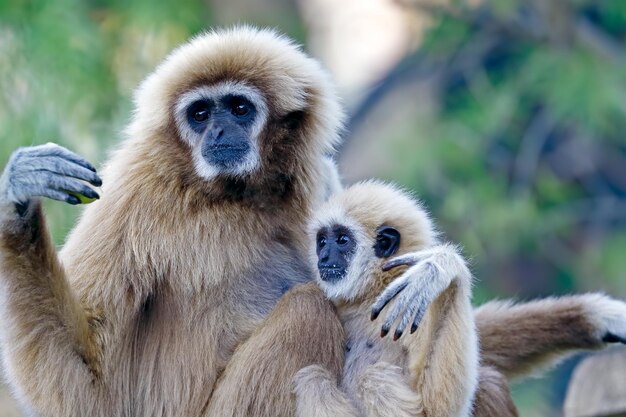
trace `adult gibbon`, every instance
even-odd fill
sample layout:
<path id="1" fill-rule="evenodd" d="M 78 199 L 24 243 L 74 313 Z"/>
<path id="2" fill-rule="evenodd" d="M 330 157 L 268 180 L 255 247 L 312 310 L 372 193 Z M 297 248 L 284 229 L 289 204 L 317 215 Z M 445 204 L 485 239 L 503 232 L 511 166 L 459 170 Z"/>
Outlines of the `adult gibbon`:
<path id="1" fill-rule="evenodd" d="M 338 182 L 327 156 L 338 142 L 344 116 L 326 72 L 289 40 L 271 31 L 243 27 L 202 34 L 174 51 L 140 86 L 135 97 L 135 111 L 124 140 L 98 177 L 89 162 L 54 144 L 16 150 L 0 178 L 0 281 L 2 349 L 5 374 L 21 404 L 29 413 L 44 416 L 291 416 L 296 411 L 291 392 L 294 373 L 316 363 L 338 376 L 343 364 L 344 333 L 333 307 L 315 284 L 296 285 L 312 281 L 313 273 L 306 262 L 308 217 Z M 626 337 L 624 305 L 606 298 L 579 298 L 574 304 L 553 299 L 538 305 L 484 307 L 476 314 L 484 356 L 511 375 L 560 348 L 600 346 L 605 336 Z M 79 180 L 104 185 L 101 199 L 86 208 L 59 254 L 52 246 L 38 197 L 49 197 L 76 205 L 79 195 L 96 198 Z"/>

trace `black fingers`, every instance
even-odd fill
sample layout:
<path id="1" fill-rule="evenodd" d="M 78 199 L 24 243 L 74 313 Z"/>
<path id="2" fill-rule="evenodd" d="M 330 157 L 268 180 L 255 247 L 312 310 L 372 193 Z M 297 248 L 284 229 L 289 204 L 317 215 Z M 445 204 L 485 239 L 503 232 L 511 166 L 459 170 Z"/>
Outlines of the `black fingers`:
<path id="1" fill-rule="evenodd" d="M 410 310 L 413 299 L 420 298 L 417 286 L 411 285 L 402 291 L 395 301 L 393 306 L 387 314 L 387 316 L 383 325 L 383 329 L 388 330 L 384 333 L 386 334 L 396 320 L 407 306 Z M 398 325 L 401 334 L 403 330 L 400 326 L 402 325 L 402 319 L 399 327 Z M 408 311 L 404 313 L 406 315 Z"/>
<path id="2" fill-rule="evenodd" d="M 397 340 L 401 337 L 410 321 L 413 319 L 416 313 L 419 309 L 425 302 L 424 298 L 421 293 L 417 293 L 412 297 L 412 301 L 409 301 L 409 304 L 402 317 L 394 334 L 394 340 Z"/>
<path id="3" fill-rule="evenodd" d="M 96 173 L 95 169 L 88 168 L 81 164 L 80 164 L 73 160 L 58 155 L 54 156 L 44 156 L 42 155 L 32 156 L 27 159 L 29 160 L 20 162 L 25 165 L 24 168 L 28 168 L 33 171 L 48 171 L 72 177 L 86 181 L 95 186 L 99 186 L 103 183 L 100 178 Z"/>
<path id="4" fill-rule="evenodd" d="M 72 205 L 76 205 L 80 204 L 80 199 L 77 197 L 73 195 L 67 195 L 66 199 L 65 201 L 70 204 Z"/>
<path id="5" fill-rule="evenodd" d="M 64 191 L 69 191 L 83 195 L 86 197 L 98 199 L 99 197 L 97 192 L 82 182 L 78 180 L 50 172 L 42 173 L 42 174 L 46 175 L 45 182 L 48 187 L 55 190 Z"/>
<path id="6" fill-rule="evenodd" d="M 26 203 L 34 197 L 45 197 L 73 204 L 80 204 L 83 196 L 89 199 L 99 199 L 99 194 L 85 183 L 95 186 L 102 186 L 102 179 L 97 175 L 95 167 L 81 157 L 60 146 L 53 144 L 18 149 L 13 155 L 10 162 L 10 168 L 5 173 L 9 176 L 5 193 L 11 201 L 18 203 Z"/>
<path id="7" fill-rule="evenodd" d="M 102 180 L 96 173 L 83 167 L 56 157 L 52 157 L 48 158 L 38 158 L 41 159 L 31 162 L 32 172 L 42 173 L 44 176 L 45 173 L 52 174 L 58 174 L 88 182 L 94 186 L 98 187 L 102 185 Z"/>
<path id="8" fill-rule="evenodd" d="M 389 262 L 390 266 L 409 265 L 422 259 L 422 263 L 409 269 L 388 287 L 377 300 L 372 309 L 372 319 L 376 318 L 389 301 L 395 297 L 393 306 L 386 317 L 381 330 L 381 337 L 385 337 L 390 331 L 395 321 L 400 317 L 398 324 L 393 334 L 393 341 L 400 339 L 406 330 L 407 326 L 411 323 L 410 333 L 414 333 L 418 328 L 431 302 L 436 299 L 443 289 L 444 283 L 441 278 L 438 268 L 430 262 L 423 261 L 422 257 L 413 254 L 409 254 Z"/>
<path id="9" fill-rule="evenodd" d="M 381 337 L 382 338 L 386 336 L 389 332 L 391 325 L 392 324 L 386 324 L 382 326 L 380 335 Z"/>
<path id="10" fill-rule="evenodd" d="M 33 197 L 44 197 L 59 201 L 66 202 L 73 205 L 79 204 L 80 200 L 76 197 L 68 194 L 62 191 L 52 189 L 38 185 L 31 186 L 27 186 L 24 190 L 25 193 Z"/>
<path id="11" fill-rule="evenodd" d="M 425 314 L 430 303 L 429 297 L 419 294 L 414 296 L 414 300 L 406 309 L 394 333 L 393 340 L 396 341 L 403 335 L 409 322 L 412 320 L 412 324 L 410 330 L 410 335 L 416 332 Z M 390 322 L 388 326 L 392 326 Z"/>
<path id="12" fill-rule="evenodd" d="M 396 329 L 395 334 L 394 332 L 393 340 L 396 341 L 401 337 L 403 333 L 404 332 L 399 329 Z"/>
<path id="13" fill-rule="evenodd" d="M 612 333 L 608 332 L 603 336 L 602 341 L 606 343 L 619 343 L 626 344 L 626 339 L 623 338 Z"/>

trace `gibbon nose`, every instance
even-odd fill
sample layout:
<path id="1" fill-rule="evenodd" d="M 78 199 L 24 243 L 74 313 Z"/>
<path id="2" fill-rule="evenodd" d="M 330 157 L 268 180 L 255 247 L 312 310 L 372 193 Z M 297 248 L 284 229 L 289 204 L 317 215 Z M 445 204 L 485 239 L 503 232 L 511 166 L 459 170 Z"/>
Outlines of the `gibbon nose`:
<path id="1" fill-rule="evenodd" d="M 207 133 L 210 139 L 213 140 L 217 140 L 222 138 L 224 131 L 223 127 L 219 125 L 215 124 L 214 124 L 208 128 L 208 132 Z"/>
<path id="2" fill-rule="evenodd" d="M 328 262 L 330 255 L 330 251 L 327 246 L 320 251 L 318 259 L 318 267 L 325 267 L 328 263 Z"/>
<path id="3" fill-rule="evenodd" d="M 318 269 L 332 269 L 341 268 L 345 267 L 345 263 L 339 250 L 335 249 L 330 249 L 324 248 L 320 253 L 318 263 Z"/>

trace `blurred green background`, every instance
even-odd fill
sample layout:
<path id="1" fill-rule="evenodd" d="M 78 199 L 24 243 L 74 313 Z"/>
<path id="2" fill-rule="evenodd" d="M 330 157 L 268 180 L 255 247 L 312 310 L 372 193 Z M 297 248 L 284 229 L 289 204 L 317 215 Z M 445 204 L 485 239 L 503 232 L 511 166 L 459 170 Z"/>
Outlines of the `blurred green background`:
<path id="1" fill-rule="evenodd" d="M 0 1 L 0 168 L 16 147 L 55 141 L 99 164 L 105 159 L 129 119 L 133 89 L 171 49 L 189 37 L 212 26 L 243 22 L 274 26 L 293 37 L 323 61 L 335 75 L 352 117 L 344 148 L 338 157 L 346 183 L 373 175 L 395 181 L 415 191 L 429 207 L 446 237 L 462 244 L 478 279 L 475 289 L 476 304 L 495 297 L 525 299 L 546 295 L 598 290 L 626 299 L 626 137 L 626 2 L 622 0 L 501 0 L 447 1 L 377 0 L 376 7 L 352 2 L 269 0 L 159 1 L 86 0 L 26 1 Z M 568 377 L 576 360 L 571 360 L 542 378 L 516 384 L 513 391 L 523 416 L 559 416 Z M 55 242 L 60 245 L 81 210 L 60 203 L 45 202 Z M 0 416 L 15 416 L 12 403 L 5 395 L 0 406 Z"/>

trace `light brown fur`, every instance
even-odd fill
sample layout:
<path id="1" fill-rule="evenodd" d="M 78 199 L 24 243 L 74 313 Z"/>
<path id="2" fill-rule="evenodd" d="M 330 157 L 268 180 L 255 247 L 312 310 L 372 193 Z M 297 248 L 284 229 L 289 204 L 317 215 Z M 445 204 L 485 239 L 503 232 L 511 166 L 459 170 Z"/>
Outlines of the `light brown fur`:
<path id="1" fill-rule="evenodd" d="M 336 145 L 343 115 L 324 71 L 288 40 L 270 31 L 243 28 L 204 34 L 176 50 L 142 85 L 136 94 L 136 111 L 125 140 L 103 169 L 103 199 L 87 207 L 58 257 L 50 242 L 39 204 L 33 203 L 24 218 L 17 215 L 13 204 L 5 204 L 0 211 L 1 278 L 3 289 L 3 351 L 8 377 L 23 407 L 45 416 L 213 416 L 242 415 L 266 403 L 261 391 L 242 385 L 214 392 L 218 378 L 229 387 L 229 376 L 243 368 L 236 358 L 256 351 L 255 362 L 269 361 L 268 368 L 280 359 L 282 366 L 258 371 L 267 381 L 289 379 L 303 366 L 314 362 L 336 369 L 340 360 L 331 356 L 333 343 L 340 350 L 342 335 L 332 309 L 320 294 L 295 290 L 278 306 L 267 326 L 264 319 L 286 288 L 312 279 L 304 260 L 305 225 L 312 207 L 322 200 L 335 179 L 323 180 L 328 165 L 324 156 Z M 179 138 L 171 110 L 177 97 L 192 86 L 222 82 L 235 79 L 258 88 L 268 103 L 268 118 L 261 136 L 261 169 L 243 179 L 221 177 L 207 182 L 195 174 L 188 147 Z M 284 392 L 268 386 L 273 395 L 268 416 L 291 414 L 290 386 Z M 276 341 L 259 353 L 258 332 L 282 333 L 284 346 Z M 310 350 L 294 349 L 295 340 L 326 340 L 320 346 L 309 342 Z M 290 298 L 309 301 L 294 308 Z M 297 321 L 297 311 L 302 313 L 299 327 L 285 319 Z M 295 369 L 286 365 L 291 353 Z M 255 364 L 243 359 L 246 370 Z M 207 406 L 210 399 L 219 409 Z"/>
<path id="2" fill-rule="evenodd" d="M 335 195 L 319 210 L 310 227 L 309 239 L 312 243 L 318 230 L 338 225 L 346 227 L 354 236 L 357 247 L 344 278 L 337 282 L 327 283 L 318 278 L 318 282 L 327 294 L 336 304 L 347 335 L 346 362 L 341 380 L 337 383 L 320 377 L 318 367 L 305 368 L 297 374 L 295 391 L 298 401 L 311 402 L 310 397 L 321 397 L 319 391 L 330 391 L 329 385 L 335 388 L 332 397 L 346 396 L 343 402 L 350 400 L 363 416 L 437 416 L 444 417 L 469 415 L 476 385 L 478 362 L 478 347 L 470 301 L 471 289 L 471 274 L 453 247 L 439 244 L 431 221 L 418 203 L 394 187 L 374 182 L 367 182 L 352 186 Z M 382 226 L 391 226 L 401 233 L 401 238 L 397 256 L 416 254 L 424 257 L 422 273 L 432 267 L 439 271 L 432 276 L 411 276 L 415 280 L 440 279 L 439 273 L 450 273 L 450 283 L 432 301 L 415 335 L 405 334 L 397 342 L 388 337 L 380 339 L 381 320 L 370 321 L 371 308 L 383 289 L 402 274 L 417 274 L 410 269 L 398 268 L 383 273 L 382 265 L 390 259 L 376 257 L 373 247 L 376 242 L 376 230 Z M 299 406 L 301 417 L 318 415 L 315 407 Z M 336 410 L 336 416 L 357 416 L 353 411 Z M 311 254 L 312 259 L 317 263 L 317 256 Z M 392 304 L 402 297 L 398 294 Z M 424 282 L 424 289 L 431 284 Z"/>
<path id="3" fill-rule="evenodd" d="M 473 315 L 469 309 L 469 273 L 462 274 L 466 279 L 455 280 L 432 304 L 422 322 L 416 336 L 403 335 L 399 342 L 379 338 L 380 323 L 368 321 L 370 310 L 377 297 L 403 271 L 393 270 L 384 274 L 381 269 L 383 262 L 366 250 L 373 245 L 376 230 L 381 224 L 390 225 L 401 231 L 403 240 L 397 256 L 402 257 L 413 251 L 424 259 L 437 259 L 441 270 L 459 271 L 442 256 L 455 248 L 438 247 L 431 220 L 417 203 L 394 187 L 370 181 L 355 185 L 332 197 L 315 216 L 309 231 L 309 240 L 313 242 L 315 232 L 326 225 L 341 224 L 354 229 L 366 252 L 362 257 L 373 260 L 367 263 L 355 255 L 356 273 L 360 278 L 345 284 L 328 285 L 318 281 L 338 307 L 350 349 L 356 349 L 357 353 L 349 352 L 342 379 L 338 381 L 322 374 L 317 367 L 308 367 L 298 373 L 295 380 L 299 417 L 309 417 L 331 415 L 350 417 L 359 415 L 374 416 L 426 416 L 467 414 L 470 410 L 459 406 L 459 398 L 476 388 L 471 414 L 477 417 L 514 417 L 518 415 L 509 390 L 509 379 L 534 373 L 578 350 L 602 348 L 608 335 L 624 340 L 626 329 L 626 304 L 599 294 L 588 294 L 540 300 L 516 305 L 510 302 L 493 301 L 477 309 Z M 473 317 L 475 318 L 481 345 L 480 368 L 475 369 L 478 359 L 471 355 L 474 333 Z M 334 399 L 315 407 L 301 404 L 314 404 L 313 398 L 322 397 L 322 392 Z M 379 348 L 383 351 L 373 355 L 376 359 L 368 358 L 368 351 Z M 376 363 L 365 366 L 368 361 Z"/>
<path id="4" fill-rule="evenodd" d="M 522 377 L 561 360 L 568 355 L 577 351 L 598 349 L 607 345 L 604 339 L 609 332 L 622 338 L 626 328 L 626 307 L 623 302 L 598 294 L 585 294 L 554 298 L 547 298 L 516 305 L 509 301 L 493 301 L 478 308 L 475 313 L 476 320 L 481 338 L 482 359 L 484 364 L 499 370 L 508 378 Z"/>
<path id="5" fill-rule="evenodd" d="M 297 410 L 287 387 L 300 367 L 316 363 L 338 378 L 343 333 L 331 305 L 313 288 L 288 289 L 313 278 L 306 262 L 306 222 L 317 205 L 339 186 L 334 169 L 326 156 L 338 142 L 343 116 L 329 80 L 320 66 L 287 40 L 270 31 L 238 28 L 200 35 L 175 51 L 140 86 L 135 98 L 135 113 L 124 140 L 103 169 L 103 199 L 86 208 L 62 250 L 57 254 L 50 241 L 39 202 L 31 201 L 26 213 L 20 213 L 11 199 L 0 200 L 0 325 L 4 371 L 16 397 L 28 413 L 46 416 L 242 416 L 258 411 L 256 416 L 291 416 Z M 243 178 L 219 176 L 211 180 L 203 179 L 194 168 L 191 152 L 178 131 L 174 115 L 177 98 L 190 89 L 235 81 L 258 89 L 267 104 L 267 118 L 259 137 L 261 168 Z M 538 352 L 551 352 L 559 338 L 534 325 L 544 322 L 552 333 L 563 320 L 550 312 L 537 315 L 535 305 L 488 311 L 478 321 L 487 364 L 501 371 L 526 370 L 538 356 L 526 354 L 532 345 Z M 622 304 L 606 298 L 581 299 L 570 313 L 581 319 L 571 322 L 596 345 L 608 331 L 623 336 L 626 332 L 617 324 L 623 315 Z M 523 333 L 524 349 L 499 341 L 510 334 L 512 319 Z M 568 301 L 551 299 L 545 307 L 558 311 Z M 259 390 L 264 380 L 278 387 Z"/>

